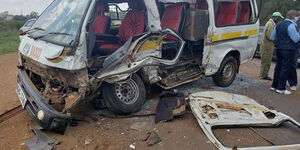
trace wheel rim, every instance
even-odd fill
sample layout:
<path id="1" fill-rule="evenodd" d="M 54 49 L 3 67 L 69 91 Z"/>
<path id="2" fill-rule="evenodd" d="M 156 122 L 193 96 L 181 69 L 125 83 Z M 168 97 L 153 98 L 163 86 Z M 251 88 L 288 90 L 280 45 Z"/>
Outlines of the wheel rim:
<path id="1" fill-rule="evenodd" d="M 227 81 L 231 80 L 233 78 L 234 74 L 234 66 L 232 62 L 228 63 L 227 63 L 224 68 L 223 73 L 223 78 Z"/>
<path id="2" fill-rule="evenodd" d="M 137 84 L 134 80 L 130 79 L 126 81 L 121 83 L 117 83 L 115 86 L 115 89 L 116 95 L 121 102 L 125 104 L 131 104 L 135 103 L 138 99 L 139 95 L 139 89 Z"/>

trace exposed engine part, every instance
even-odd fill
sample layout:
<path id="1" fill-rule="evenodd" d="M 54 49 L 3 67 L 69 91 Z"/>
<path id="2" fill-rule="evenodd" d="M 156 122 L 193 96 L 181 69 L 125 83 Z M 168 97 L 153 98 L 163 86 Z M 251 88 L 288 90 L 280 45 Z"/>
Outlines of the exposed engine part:
<path id="1" fill-rule="evenodd" d="M 80 100 L 80 96 L 78 92 L 72 92 L 68 94 L 67 95 L 64 99 L 65 103 L 64 109 L 66 110 L 72 107 L 79 98 Z"/>
<path id="2" fill-rule="evenodd" d="M 35 83 L 36 86 L 40 91 L 44 99 L 44 101 L 51 105 L 54 109 L 60 112 L 62 112 L 68 109 L 80 98 L 79 94 L 78 89 L 68 86 L 64 85 L 64 83 L 59 81 L 55 79 L 51 80 L 48 80 L 32 72 L 28 71 L 30 75 L 31 80 Z"/>

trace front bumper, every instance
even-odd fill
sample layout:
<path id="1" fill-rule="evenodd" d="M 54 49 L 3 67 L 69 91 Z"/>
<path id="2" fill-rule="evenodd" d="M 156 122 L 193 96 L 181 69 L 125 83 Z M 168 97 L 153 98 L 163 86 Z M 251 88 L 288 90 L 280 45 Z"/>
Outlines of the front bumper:
<path id="1" fill-rule="evenodd" d="M 28 101 L 26 102 L 25 107 L 31 117 L 35 119 L 45 130 L 52 131 L 63 134 L 67 127 L 69 122 L 70 122 L 70 117 L 67 115 L 62 114 L 58 112 L 49 105 L 45 103 L 38 91 L 32 82 L 29 78 L 27 74 L 24 69 L 19 69 L 18 72 L 17 82 L 21 87 L 25 94 Z M 43 117 L 38 117 L 38 112 L 43 112 Z"/>

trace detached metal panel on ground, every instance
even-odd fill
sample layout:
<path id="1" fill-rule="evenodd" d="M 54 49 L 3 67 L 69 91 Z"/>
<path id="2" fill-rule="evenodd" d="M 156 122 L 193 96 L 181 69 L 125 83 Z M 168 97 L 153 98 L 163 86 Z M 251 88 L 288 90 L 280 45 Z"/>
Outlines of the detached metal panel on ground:
<path id="1" fill-rule="evenodd" d="M 273 146 L 258 147 L 236 148 L 229 148 L 224 146 L 216 137 L 213 132 L 213 128 L 224 127 L 277 127 L 281 124 L 285 122 L 289 122 L 299 127 L 300 127 L 299 123 L 290 117 L 284 114 L 274 110 L 271 110 L 259 104 L 251 98 L 245 96 L 227 93 L 221 92 L 214 91 L 210 92 L 201 92 L 192 94 L 189 96 L 191 108 L 199 124 L 204 132 L 211 142 L 215 144 L 218 149 L 223 150 L 239 149 L 244 150 L 244 149 L 251 150 L 265 150 L 300 149 L 300 144 L 291 145 Z"/>

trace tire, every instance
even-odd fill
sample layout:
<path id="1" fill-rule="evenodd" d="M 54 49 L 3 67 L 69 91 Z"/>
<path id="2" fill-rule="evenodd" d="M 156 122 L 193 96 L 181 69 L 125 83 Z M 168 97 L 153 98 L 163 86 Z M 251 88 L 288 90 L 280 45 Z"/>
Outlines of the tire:
<path id="1" fill-rule="evenodd" d="M 255 58 L 261 58 L 260 51 L 260 46 L 259 44 L 255 52 L 254 57 Z"/>
<path id="2" fill-rule="evenodd" d="M 223 61 L 220 67 L 218 72 L 214 75 L 213 76 L 213 80 L 216 85 L 222 87 L 226 87 L 230 86 L 233 82 L 237 74 L 238 70 L 238 60 L 235 58 L 231 56 L 227 56 Z"/>
<path id="3" fill-rule="evenodd" d="M 143 82 L 139 76 L 133 73 L 132 77 L 125 81 L 113 84 L 105 83 L 103 85 L 102 90 L 103 94 L 103 98 L 105 102 L 108 109 L 117 114 L 124 115 L 130 114 L 136 112 L 141 109 L 142 106 L 145 102 L 146 96 L 146 92 L 145 87 Z"/>

